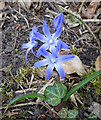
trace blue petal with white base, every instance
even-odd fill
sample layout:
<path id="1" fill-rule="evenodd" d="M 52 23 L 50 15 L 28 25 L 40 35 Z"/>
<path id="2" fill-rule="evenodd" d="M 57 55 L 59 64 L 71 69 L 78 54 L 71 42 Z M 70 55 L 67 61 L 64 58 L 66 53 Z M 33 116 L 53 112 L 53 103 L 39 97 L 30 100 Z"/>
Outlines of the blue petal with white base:
<path id="1" fill-rule="evenodd" d="M 47 69 L 46 70 L 46 80 L 48 80 L 50 75 L 51 75 L 54 68 L 56 69 L 56 70 L 59 74 L 61 78 L 64 78 L 65 76 L 64 70 L 60 63 L 63 62 L 69 61 L 70 60 L 74 58 L 76 56 L 72 55 L 64 55 L 58 56 L 58 52 L 57 54 L 55 48 L 52 52 L 52 54 L 43 49 L 41 49 L 41 53 L 46 59 L 39 61 L 37 61 L 34 65 L 35 69 L 36 67 L 40 67 L 43 66 L 48 65 Z"/>
<path id="2" fill-rule="evenodd" d="M 54 20 L 54 27 L 56 31 L 62 24 L 63 22 L 63 13 L 61 13 L 57 15 Z"/>
<path id="3" fill-rule="evenodd" d="M 38 28 L 36 27 L 35 27 L 31 30 L 33 31 L 30 31 L 29 36 L 30 41 L 27 43 L 23 43 L 22 45 L 22 49 L 27 48 L 27 50 L 25 55 L 25 59 L 27 62 L 27 55 L 30 50 L 31 50 L 32 53 L 35 54 L 34 50 L 33 52 L 33 47 L 37 47 L 38 46 L 38 42 L 34 40 L 37 38 L 35 37 L 34 33 L 37 32 Z"/>
<path id="4" fill-rule="evenodd" d="M 70 47 L 63 42 L 59 40 L 56 39 L 60 36 L 60 35 L 62 31 L 62 26 L 59 25 L 57 30 L 56 31 L 56 32 L 51 35 L 48 27 L 46 23 L 46 21 L 44 21 L 43 24 L 43 31 L 45 35 L 45 37 L 43 34 L 39 33 L 35 33 L 36 38 L 42 42 L 44 42 L 44 44 L 38 49 L 37 54 L 38 57 L 41 55 L 40 50 L 43 49 L 47 50 L 48 48 L 51 52 L 53 48 L 54 49 L 57 45 L 57 43 L 60 47 L 58 48 L 62 47 L 60 48 L 66 49 Z"/>

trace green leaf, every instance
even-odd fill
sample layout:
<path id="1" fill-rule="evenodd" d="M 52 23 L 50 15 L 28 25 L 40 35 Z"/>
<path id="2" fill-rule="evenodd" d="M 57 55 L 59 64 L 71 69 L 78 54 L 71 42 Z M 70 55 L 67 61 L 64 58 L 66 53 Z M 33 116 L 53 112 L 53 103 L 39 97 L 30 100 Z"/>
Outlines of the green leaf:
<path id="1" fill-rule="evenodd" d="M 67 118 L 67 108 L 63 108 L 58 112 L 58 116 L 61 118 Z"/>
<path id="2" fill-rule="evenodd" d="M 97 119 L 97 116 L 91 113 L 88 117 L 88 120 L 91 119 Z"/>
<path id="3" fill-rule="evenodd" d="M 45 99 L 45 96 L 41 94 L 36 94 L 32 93 L 34 94 L 26 94 L 18 97 L 12 100 L 8 105 L 9 106 L 20 100 L 27 98 L 37 98 L 37 97 Z"/>
<path id="4" fill-rule="evenodd" d="M 78 112 L 75 108 L 74 110 L 68 110 L 67 113 L 68 114 L 68 118 L 76 118 L 77 114 L 78 116 Z"/>
<path id="5" fill-rule="evenodd" d="M 61 83 L 55 82 L 53 86 L 50 86 L 46 87 L 45 91 L 44 92 L 45 97 L 46 95 L 46 100 L 45 98 L 46 102 L 49 102 L 47 103 L 53 106 L 54 106 L 58 105 L 61 101 L 61 97 L 62 99 L 65 95 L 67 90 L 66 86 L 65 86 Z"/>
<path id="6" fill-rule="evenodd" d="M 89 81 L 98 76 L 101 74 L 101 70 L 91 75 L 82 81 L 83 82 L 78 83 L 78 85 L 77 85 L 67 93 L 65 97 L 63 98 L 63 102 L 66 102 L 68 98 L 78 90 L 83 86 L 89 82 Z"/>

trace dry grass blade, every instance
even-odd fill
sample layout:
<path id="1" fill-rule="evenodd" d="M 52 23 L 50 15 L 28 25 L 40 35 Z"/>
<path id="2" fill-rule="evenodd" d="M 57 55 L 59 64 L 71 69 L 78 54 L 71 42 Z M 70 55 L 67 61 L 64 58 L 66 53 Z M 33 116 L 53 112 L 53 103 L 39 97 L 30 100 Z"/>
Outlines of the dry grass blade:
<path id="1" fill-rule="evenodd" d="M 23 17 L 26 23 L 28 28 L 29 28 L 29 23 L 25 16 L 13 8 L 12 8 L 9 6 L 10 9 L 12 9 L 17 13 Z"/>

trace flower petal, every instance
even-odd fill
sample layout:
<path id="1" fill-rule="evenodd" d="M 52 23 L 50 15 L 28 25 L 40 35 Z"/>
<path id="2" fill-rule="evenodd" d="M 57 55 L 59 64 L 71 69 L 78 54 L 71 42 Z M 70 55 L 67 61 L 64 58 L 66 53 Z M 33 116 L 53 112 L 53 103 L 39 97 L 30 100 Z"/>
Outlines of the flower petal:
<path id="1" fill-rule="evenodd" d="M 38 46 L 38 42 L 36 41 L 32 41 L 32 45 L 33 47 L 37 47 Z"/>
<path id="2" fill-rule="evenodd" d="M 33 45 L 29 42 L 27 43 L 23 43 L 21 48 L 23 49 L 26 48 L 31 48 L 32 46 Z"/>
<path id="3" fill-rule="evenodd" d="M 56 47 L 54 46 L 52 46 L 50 50 L 50 52 L 51 52 L 53 57 L 56 58 L 58 57 L 58 52 L 56 51 Z"/>
<path id="4" fill-rule="evenodd" d="M 66 62 L 74 58 L 76 56 L 72 55 L 62 55 L 58 57 L 57 60 L 59 63 L 64 62 Z"/>
<path id="5" fill-rule="evenodd" d="M 49 46 L 48 44 L 43 44 L 38 50 L 36 55 L 37 55 L 38 58 L 40 55 L 46 56 L 46 53 L 43 52 L 43 50 L 47 50 Z"/>
<path id="6" fill-rule="evenodd" d="M 63 21 L 63 13 L 61 13 L 57 15 L 54 20 L 54 26 L 55 30 L 59 29 L 57 28 L 60 27 Z"/>
<path id="7" fill-rule="evenodd" d="M 37 39 L 38 39 L 43 42 L 47 42 L 47 38 L 42 34 L 37 32 L 38 33 L 34 33 L 34 34 L 36 38 Z"/>
<path id="8" fill-rule="evenodd" d="M 34 55 L 35 53 L 32 48 L 31 51 Z"/>
<path id="9" fill-rule="evenodd" d="M 57 39 L 60 35 L 62 31 L 62 26 L 58 28 L 56 32 L 52 35 L 52 39 Z"/>
<path id="10" fill-rule="evenodd" d="M 27 56 L 28 52 L 32 49 L 30 48 L 28 49 L 27 50 L 25 56 L 25 61 L 27 61 Z"/>
<path id="11" fill-rule="evenodd" d="M 44 66 L 48 64 L 49 64 L 49 60 L 48 59 L 44 59 L 44 60 L 37 61 L 34 65 L 35 68 L 38 67 Z"/>
<path id="12" fill-rule="evenodd" d="M 56 62 L 55 67 L 61 78 L 64 78 L 65 76 L 64 70 L 62 66 L 60 65 L 62 64 L 57 63 Z"/>
<path id="13" fill-rule="evenodd" d="M 66 49 L 70 48 L 67 44 L 60 40 L 58 40 L 57 45 L 57 51 L 59 52 L 61 48 Z"/>
<path id="14" fill-rule="evenodd" d="M 37 29 L 39 28 L 35 27 L 33 29 L 32 27 L 32 32 L 33 34 L 39 30 Z"/>
<path id="15" fill-rule="evenodd" d="M 54 67 L 54 64 L 50 64 L 47 66 L 46 73 L 46 80 L 48 80 L 50 75 L 51 75 Z"/>
<path id="16" fill-rule="evenodd" d="M 55 44 L 52 44 L 52 46 L 51 44 L 49 48 L 50 52 L 55 52 L 53 51 L 57 48 L 55 48 Z"/>
<path id="17" fill-rule="evenodd" d="M 51 35 L 49 29 L 46 23 L 46 21 L 44 21 L 43 24 L 43 31 L 47 38 L 50 39 L 53 37 Z"/>

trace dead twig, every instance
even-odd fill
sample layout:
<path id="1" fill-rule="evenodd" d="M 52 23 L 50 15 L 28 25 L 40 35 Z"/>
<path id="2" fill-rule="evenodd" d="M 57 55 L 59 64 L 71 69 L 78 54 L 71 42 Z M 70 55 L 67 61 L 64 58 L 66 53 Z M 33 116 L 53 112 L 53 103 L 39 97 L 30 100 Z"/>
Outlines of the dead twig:
<path id="1" fill-rule="evenodd" d="M 27 103 L 23 103 L 15 105 L 10 106 L 10 108 L 21 107 L 25 106 L 28 105 L 26 106 L 30 105 L 37 104 L 36 102 L 31 102 Z M 5 107 L 0 107 L 0 110 L 5 109 L 7 108 Z M 41 105 L 42 105 L 42 103 L 38 103 Z M 8 109 L 9 109 L 9 108 L 8 107 Z"/>
<path id="2" fill-rule="evenodd" d="M 41 101 L 41 104 L 48 109 L 58 115 L 58 113 L 51 107 L 50 107 L 48 103 L 44 102 Z"/>
<path id="3" fill-rule="evenodd" d="M 21 16 L 23 17 L 26 23 L 28 28 L 29 28 L 29 24 L 28 21 L 25 16 L 13 8 L 12 8 L 9 6 L 10 9 L 12 9 Z"/>
<path id="4" fill-rule="evenodd" d="M 80 14 L 82 10 L 82 8 L 84 4 L 86 1 L 87 0 L 83 0 L 78 12 Z"/>
<path id="5" fill-rule="evenodd" d="M 83 19 L 84 22 L 101 22 L 101 19 Z"/>
<path id="6" fill-rule="evenodd" d="M 24 91 L 23 90 L 19 90 L 15 91 L 15 94 L 23 94 L 25 92 L 23 91 L 27 92 L 34 91 L 38 88 L 27 88 L 29 89 L 24 89 Z M 8 92 L 7 95 L 10 95 L 11 93 L 12 92 Z"/>
<path id="7" fill-rule="evenodd" d="M 14 81 L 17 82 L 17 83 L 21 88 L 26 95 L 26 92 L 22 86 L 14 77 L 12 73 L 8 67 L 8 69 L 10 74 Z"/>

